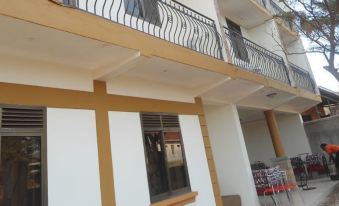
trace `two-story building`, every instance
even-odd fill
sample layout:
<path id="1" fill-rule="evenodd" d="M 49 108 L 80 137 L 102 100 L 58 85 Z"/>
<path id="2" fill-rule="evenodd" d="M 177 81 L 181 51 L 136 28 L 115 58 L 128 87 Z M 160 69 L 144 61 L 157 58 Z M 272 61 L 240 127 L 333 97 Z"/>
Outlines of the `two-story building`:
<path id="1" fill-rule="evenodd" d="M 0 142 L 1 148 L 0 185 L 0 205 L 71 206 L 133 206 L 186 205 L 205 206 L 222 205 L 222 195 L 240 194 L 244 206 L 259 205 L 250 167 L 251 151 L 270 148 L 281 161 L 286 161 L 283 157 L 305 143 L 300 130 L 288 129 L 303 127 L 298 114 L 321 102 L 306 55 L 286 55 L 303 49 L 300 38 L 289 23 L 274 17 L 283 7 L 273 0 L 44 0 L 0 0 L 0 109 Z M 260 127 L 269 128 L 266 137 L 273 143 L 253 141 L 247 141 L 259 132 Z M 251 130 L 243 124 L 258 120 L 258 126 Z M 284 147 L 286 140 L 294 149 Z"/>

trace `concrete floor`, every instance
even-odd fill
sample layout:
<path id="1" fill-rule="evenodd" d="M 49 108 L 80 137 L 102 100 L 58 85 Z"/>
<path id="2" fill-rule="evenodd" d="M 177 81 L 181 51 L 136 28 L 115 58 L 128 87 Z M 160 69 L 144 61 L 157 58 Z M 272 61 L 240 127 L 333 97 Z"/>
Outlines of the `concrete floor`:
<path id="1" fill-rule="evenodd" d="M 301 189 L 291 192 L 291 195 L 295 206 L 339 206 L 339 181 L 331 181 L 328 177 L 309 181 L 309 187 L 316 187 L 316 189 L 306 191 Z M 278 201 L 279 206 L 290 206 L 290 204 L 285 193 L 278 194 Z M 274 206 L 272 199 L 269 197 L 263 198 L 265 197 L 259 197 L 261 205 L 265 206 L 265 200 L 267 206 Z"/>

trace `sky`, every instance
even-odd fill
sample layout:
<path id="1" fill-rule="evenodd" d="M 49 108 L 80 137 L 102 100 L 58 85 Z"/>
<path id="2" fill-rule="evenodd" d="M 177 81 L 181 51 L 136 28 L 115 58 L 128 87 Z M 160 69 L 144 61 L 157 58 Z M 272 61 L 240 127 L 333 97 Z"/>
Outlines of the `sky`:
<path id="1" fill-rule="evenodd" d="M 329 72 L 322 68 L 327 65 L 327 62 L 322 54 L 312 53 L 308 53 L 307 56 L 313 72 L 317 85 L 328 89 L 337 92 L 339 92 L 339 83 Z M 302 38 L 305 49 L 306 49 L 306 51 L 310 44 L 307 39 L 303 39 Z M 338 56 L 334 64 L 338 66 L 339 68 L 339 58 Z"/>

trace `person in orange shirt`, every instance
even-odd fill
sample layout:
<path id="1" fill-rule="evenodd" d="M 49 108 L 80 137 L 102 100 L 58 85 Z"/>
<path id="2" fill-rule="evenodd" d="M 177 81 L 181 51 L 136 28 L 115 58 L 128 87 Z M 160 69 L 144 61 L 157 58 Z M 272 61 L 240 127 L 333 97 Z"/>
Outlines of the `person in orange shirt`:
<path id="1" fill-rule="evenodd" d="M 326 144 L 324 143 L 320 145 L 321 149 L 327 153 L 329 155 L 330 159 L 331 160 L 335 163 L 336 171 L 338 178 L 339 176 L 339 145 L 330 144 Z M 335 157 L 333 156 L 334 154 L 335 156 Z"/>

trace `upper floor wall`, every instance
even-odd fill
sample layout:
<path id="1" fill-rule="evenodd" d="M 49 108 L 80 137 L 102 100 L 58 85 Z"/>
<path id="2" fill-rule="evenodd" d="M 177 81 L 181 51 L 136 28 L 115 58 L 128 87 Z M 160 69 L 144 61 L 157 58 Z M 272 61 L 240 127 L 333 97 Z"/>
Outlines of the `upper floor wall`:
<path id="1" fill-rule="evenodd" d="M 290 85 L 288 72 L 284 59 L 250 40 L 243 39 L 233 33 L 227 36 L 224 28 L 219 32 L 221 25 L 207 16 L 179 2 L 166 0 L 158 1 L 156 10 L 150 10 L 143 5 L 134 6 L 130 10 L 128 1 L 106 1 L 102 2 L 89 0 L 84 4 L 80 2 L 71 8 L 63 7 L 46 0 L 28 0 L 24 2 L 15 0 L 2 3 L 0 23 L 6 31 L 21 30 L 23 21 L 28 28 L 25 33 L 15 32 L 2 38 L 7 44 L 8 48 L 16 49 L 22 55 L 36 58 L 39 62 L 43 57 L 48 62 L 53 61 L 65 64 L 71 67 L 75 64 L 88 72 L 88 78 L 114 83 L 109 88 L 112 94 L 134 96 L 172 100 L 179 95 L 175 100 L 189 102 L 195 97 L 203 95 L 218 87 L 216 91 L 222 94 L 223 101 L 237 101 L 249 94 L 257 94 L 263 88 L 273 88 L 274 92 L 268 89 L 264 95 L 283 91 L 287 101 L 295 97 L 308 98 L 317 101 L 316 95 L 309 93 L 302 92 Z M 234 98 L 234 89 L 244 92 L 239 98 Z M 5 20 L 5 16 L 15 17 L 19 24 L 14 24 L 14 18 Z M 231 43 L 233 47 L 228 49 L 228 55 L 225 51 L 227 43 Z M 168 87 L 173 89 L 172 95 L 168 95 Z M 225 90 L 229 91 L 229 96 L 225 95 Z M 35 31 L 32 25 L 39 26 Z M 228 57 L 233 55 L 232 62 Z M 139 15 L 134 15 L 137 10 Z M 88 48 L 82 47 L 88 44 Z M 3 51 L 9 52 L 7 48 Z M 39 46 L 34 49 L 34 45 Z"/>

